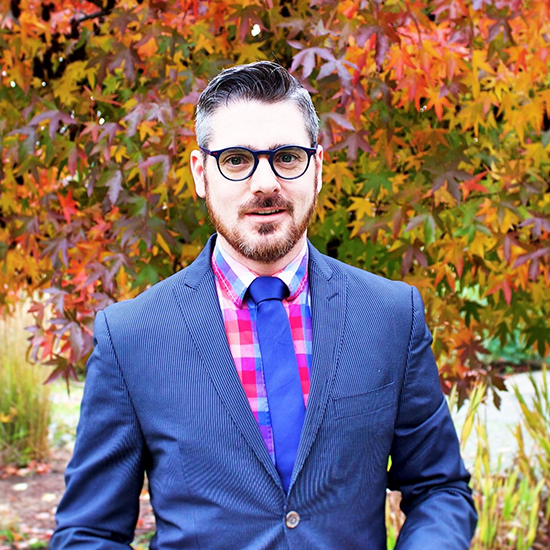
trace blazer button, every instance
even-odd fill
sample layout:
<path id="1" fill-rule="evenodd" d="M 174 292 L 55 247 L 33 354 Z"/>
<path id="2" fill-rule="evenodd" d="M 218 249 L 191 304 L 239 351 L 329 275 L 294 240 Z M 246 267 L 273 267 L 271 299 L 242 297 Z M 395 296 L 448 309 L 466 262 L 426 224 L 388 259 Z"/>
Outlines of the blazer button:
<path id="1" fill-rule="evenodd" d="M 286 526 L 290 529 L 294 529 L 298 526 L 300 522 L 300 518 L 299 514 L 295 511 L 291 511 L 286 514 L 285 521 Z"/>

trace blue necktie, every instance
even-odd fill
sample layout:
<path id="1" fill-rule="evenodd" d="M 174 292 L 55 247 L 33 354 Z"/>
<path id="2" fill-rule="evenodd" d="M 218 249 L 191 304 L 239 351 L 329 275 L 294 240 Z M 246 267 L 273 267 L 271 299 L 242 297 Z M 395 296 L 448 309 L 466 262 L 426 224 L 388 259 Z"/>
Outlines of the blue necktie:
<path id="1" fill-rule="evenodd" d="M 298 447 L 305 414 L 304 400 L 288 317 L 281 300 L 289 294 L 287 285 L 276 277 L 258 277 L 251 284 L 248 291 L 251 298 L 257 306 L 256 324 L 273 433 L 276 466 L 286 492 L 289 487 Z"/>

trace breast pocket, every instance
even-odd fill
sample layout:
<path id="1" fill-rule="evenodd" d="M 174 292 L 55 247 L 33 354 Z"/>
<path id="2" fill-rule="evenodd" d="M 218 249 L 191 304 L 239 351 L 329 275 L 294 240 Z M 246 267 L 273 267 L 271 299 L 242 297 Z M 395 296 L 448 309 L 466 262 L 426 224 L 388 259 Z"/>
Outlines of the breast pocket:
<path id="1" fill-rule="evenodd" d="M 336 419 L 343 419 L 356 416 L 370 414 L 381 411 L 394 405 L 395 401 L 395 383 L 391 382 L 385 385 L 375 388 L 366 392 L 349 396 L 333 397 L 334 410 Z"/>

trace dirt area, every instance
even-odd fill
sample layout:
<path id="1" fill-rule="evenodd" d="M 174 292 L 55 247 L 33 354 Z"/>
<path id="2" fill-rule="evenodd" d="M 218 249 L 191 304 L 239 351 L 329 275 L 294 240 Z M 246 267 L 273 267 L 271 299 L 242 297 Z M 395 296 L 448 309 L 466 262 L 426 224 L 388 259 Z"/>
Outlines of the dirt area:
<path id="1" fill-rule="evenodd" d="M 0 470 L 0 550 L 18 550 L 34 548 L 47 548 L 48 542 L 55 526 L 54 514 L 64 491 L 64 469 L 70 457 L 70 450 L 59 449 L 54 451 L 51 461 L 46 464 L 31 464 L 28 468 L 20 469 L 5 467 Z M 148 495 L 145 490 L 141 497 L 141 511 L 136 532 L 136 539 L 154 529 L 154 518 L 149 504 Z"/>
<path id="2" fill-rule="evenodd" d="M 50 458 L 44 463 L 31 463 L 25 469 L 0 465 L 0 550 L 17 550 L 46 548 L 55 527 L 55 512 L 65 488 L 64 471 L 72 453 L 83 388 L 82 383 L 71 383 L 70 393 L 64 384 L 55 382 L 51 387 L 50 398 L 52 409 L 50 432 Z M 149 502 L 148 494 L 145 490 L 140 497 L 141 511 L 136 531 L 136 548 L 145 548 L 139 544 L 154 528 L 154 519 Z"/>

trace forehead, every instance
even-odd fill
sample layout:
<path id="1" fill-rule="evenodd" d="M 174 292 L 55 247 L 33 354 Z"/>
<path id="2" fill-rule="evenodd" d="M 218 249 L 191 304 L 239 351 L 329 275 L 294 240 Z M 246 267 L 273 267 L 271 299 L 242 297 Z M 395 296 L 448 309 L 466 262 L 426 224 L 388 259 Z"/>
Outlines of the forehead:
<path id="1" fill-rule="evenodd" d="M 210 149 L 214 150 L 234 146 L 243 146 L 255 149 L 268 149 L 287 144 L 310 146 L 308 134 L 303 114 L 295 103 L 287 100 L 275 103 L 265 103 L 257 101 L 238 100 L 227 105 L 221 105 L 211 116 L 210 126 L 211 132 Z"/>

